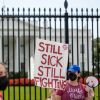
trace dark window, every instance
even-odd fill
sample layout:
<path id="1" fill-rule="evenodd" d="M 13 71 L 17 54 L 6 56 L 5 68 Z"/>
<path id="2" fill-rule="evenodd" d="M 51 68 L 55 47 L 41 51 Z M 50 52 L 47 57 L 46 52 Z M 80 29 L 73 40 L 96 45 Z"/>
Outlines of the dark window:
<path id="1" fill-rule="evenodd" d="M 69 53 L 73 52 L 72 51 L 72 47 L 73 46 L 69 45 Z"/>
<path id="2" fill-rule="evenodd" d="M 25 68 L 25 63 L 21 63 L 21 72 L 24 72 Z"/>
<path id="3" fill-rule="evenodd" d="M 85 48 L 84 44 L 81 44 L 80 47 L 80 53 L 85 53 Z"/>

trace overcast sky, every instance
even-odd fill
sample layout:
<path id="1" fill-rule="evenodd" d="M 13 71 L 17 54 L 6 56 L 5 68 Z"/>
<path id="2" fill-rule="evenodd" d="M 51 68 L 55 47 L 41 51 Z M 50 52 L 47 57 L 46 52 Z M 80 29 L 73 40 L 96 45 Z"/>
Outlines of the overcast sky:
<path id="1" fill-rule="evenodd" d="M 7 7 L 12 8 L 12 7 L 16 8 L 20 7 L 21 8 L 25 7 L 26 8 L 48 8 L 46 9 L 51 8 L 60 8 L 64 9 L 64 1 L 66 0 L 0 0 L 0 4 L 1 6 L 5 5 Z M 100 8 L 100 0 L 67 0 L 68 2 L 68 10 L 71 8 L 80 8 L 78 9 L 83 8 L 87 8 L 91 9 L 92 8 L 97 9 L 95 8 Z"/>
<path id="2" fill-rule="evenodd" d="M 66 0 L 0 0 L 0 7 L 4 6 L 5 4 L 5 12 L 7 7 L 11 9 L 11 8 L 15 8 L 15 11 L 17 11 L 18 6 L 20 9 L 24 8 L 26 9 L 31 8 L 33 10 L 32 8 L 36 8 L 38 11 L 38 8 L 41 8 L 43 11 L 43 8 L 46 8 L 48 12 L 49 7 L 50 8 L 53 9 L 53 12 L 55 7 L 59 12 L 59 8 L 63 9 L 62 10 L 62 13 L 65 12 L 64 5 L 64 1 Z M 94 10 L 94 14 L 97 8 L 100 10 L 100 0 L 67 0 L 68 2 L 68 13 L 70 13 L 70 9 L 73 8 L 75 12 L 77 7 L 80 14 L 81 10 L 82 7 L 84 10 L 84 14 L 85 12 L 87 7 L 89 9 L 89 13 L 91 13 L 91 8 L 95 9 Z"/>

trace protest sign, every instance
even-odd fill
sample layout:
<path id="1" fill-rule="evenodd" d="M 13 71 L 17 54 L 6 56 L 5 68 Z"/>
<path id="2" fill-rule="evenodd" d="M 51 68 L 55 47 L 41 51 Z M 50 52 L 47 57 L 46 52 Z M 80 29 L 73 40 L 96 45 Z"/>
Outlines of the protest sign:
<path id="1" fill-rule="evenodd" d="M 62 87 L 66 82 L 66 72 L 68 60 L 68 44 L 60 43 L 55 42 L 46 40 L 38 39 L 36 41 L 35 61 L 34 70 L 34 75 L 35 85 L 42 87 L 51 88 L 55 88 L 55 89 L 59 88 L 63 88 Z"/>

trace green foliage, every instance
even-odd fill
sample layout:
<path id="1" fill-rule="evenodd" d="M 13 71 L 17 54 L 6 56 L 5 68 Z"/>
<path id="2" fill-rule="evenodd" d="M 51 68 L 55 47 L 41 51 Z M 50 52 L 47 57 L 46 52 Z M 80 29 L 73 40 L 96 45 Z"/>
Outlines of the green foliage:
<path id="1" fill-rule="evenodd" d="M 9 72 L 9 78 L 11 79 L 15 78 L 13 79 L 20 78 L 27 78 L 28 77 L 28 73 L 27 72 L 23 73 L 25 72 Z"/>
<path id="2" fill-rule="evenodd" d="M 92 57 L 93 61 L 92 60 L 93 64 L 93 65 L 97 66 L 93 69 L 94 73 L 96 73 L 100 72 L 100 38 L 95 38 L 94 40 L 93 38 L 92 44 L 93 42 L 92 46 L 93 45 Z"/>
<path id="3" fill-rule="evenodd" d="M 92 72 L 87 71 L 83 71 L 80 73 L 82 77 L 86 77 L 92 75 Z"/>
<path id="4" fill-rule="evenodd" d="M 93 43 L 93 53 L 92 53 L 94 58 L 93 59 L 95 63 L 96 66 L 99 62 L 97 61 L 100 61 L 100 38 L 97 38 L 92 41 Z"/>

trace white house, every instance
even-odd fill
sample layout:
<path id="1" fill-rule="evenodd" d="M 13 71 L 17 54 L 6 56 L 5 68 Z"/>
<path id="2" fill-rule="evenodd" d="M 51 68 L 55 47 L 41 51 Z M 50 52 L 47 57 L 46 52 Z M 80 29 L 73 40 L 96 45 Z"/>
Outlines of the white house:
<path id="1" fill-rule="evenodd" d="M 39 36 L 39 27 L 36 23 L 35 29 L 34 30 L 34 25 L 32 21 L 30 24 L 30 29 L 29 27 L 29 23 L 27 22 L 23 23 L 23 21 L 19 21 L 18 23 L 18 19 L 15 19 L 14 24 L 12 20 L 13 19 L 9 19 L 9 24 L 8 22 L 6 18 L 5 18 L 2 25 L 2 20 L 0 20 L 0 61 L 1 63 L 4 55 L 4 60 L 7 64 L 9 61 L 9 71 L 13 71 L 13 67 L 17 73 L 20 69 L 20 71 L 24 69 L 25 69 L 26 72 L 31 73 L 31 78 L 33 77 L 32 74 L 32 70 L 29 70 L 29 61 L 30 63 L 31 57 L 34 57 L 34 49 L 35 45 L 34 39 L 38 38 Z M 82 70 L 82 63 L 84 63 L 84 69 L 87 70 L 88 68 L 88 63 L 89 65 L 89 70 L 92 71 L 92 43 L 91 39 L 92 37 L 91 30 L 88 30 L 88 35 L 89 35 L 88 39 L 89 47 L 87 47 L 87 30 L 85 29 L 83 29 L 83 38 L 84 44 L 83 42 L 84 51 L 83 55 L 84 55 L 83 59 L 84 59 L 82 62 L 82 31 L 80 28 L 78 31 L 78 46 L 77 43 L 77 30 L 75 29 L 73 29 L 73 38 L 72 37 L 72 33 L 70 28 L 69 30 L 69 48 L 71 48 L 69 54 L 69 62 L 72 63 L 72 58 L 73 58 L 73 62 L 75 64 L 77 64 L 77 59 Z M 60 38 L 60 29 L 56 29 L 56 35 L 57 33 L 56 40 L 58 42 L 64 42 L 65 40 L 65 29 L 61 29 L 62 38 Z M 46 30 L 46 39 L 50 40 L 50 28 L 47 27 L 45 31 L 43 27 L 40 27 L 41 37 L 42 38 L 44 38 L 44 34 Z M 51 28 L 51 40 L 54 41 L 55 41 L 55 29 L 53 28 Z M 72 49 L 72 38 L 73 40 L 73 50 Z M 89 53 L 87 53 L 87 48 L 89 49 Z M 30 35 L 30 41 L 29 38 L 29 33 Z M 87 59 L 88 57 L 89 55 L 89 60 Z M 78 53 L 77 55 L 77 51 L 78 49 Z M 34 69 L 32 68 L 30 68 L 30 69 Z M 30 54 L 29 52 L 30 49 Z M 73 53 L 73 57 L 72 56 L 72 55 Z M 30 66 L 32 65 L 31 63 Z M 3 35 L 3 39 L 2 37 Z M 25 39 L 24 37 L 25 35 Z M 9 37 L 9 41 L 8 40 Z M 24 42 L 25 40 L 25 44 Z M 7 43 L 9 42 L 9 44 Z M 2 47 L 3 45 L 3 49 Z M 24 48 L 25 46 L 25 50 Z M 9 54 L 8 52 L 9 50 Z M 77 56 L 78 54 L 78 58 Z M 25 65 L 24 63 L 25 61 Z"/>

